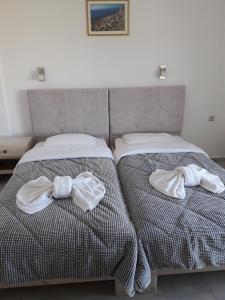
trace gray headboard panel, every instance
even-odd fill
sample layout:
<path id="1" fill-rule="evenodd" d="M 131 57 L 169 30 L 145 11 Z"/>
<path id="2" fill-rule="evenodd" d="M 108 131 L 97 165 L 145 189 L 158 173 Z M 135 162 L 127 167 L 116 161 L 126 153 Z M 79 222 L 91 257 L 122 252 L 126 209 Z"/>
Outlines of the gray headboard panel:
<path id="1" fill-rule="evenodd" d="M 185 98 L 185 86 L 165 86 L 161 87 L 148 87 L 126 88 L 115 88 L 109 90 L 110 120 L 110 139 L 113 144 L 115 138 L 121 136 L 122 134 L 134 132 L 161 132 L 180 133 L 183 125 L 183 121 Z"/>
<path id="2" fill-rule="evenodd" d="M 108 142 L 109 138 L 109 125 L 108 102 L 108 89 L 51 89 L 49 90 L 28 90 L 28 96 L 34 137 L 38 140 L 42 140 L 49 136 L 62 133 L 84 133 L 105 138 Z"/>

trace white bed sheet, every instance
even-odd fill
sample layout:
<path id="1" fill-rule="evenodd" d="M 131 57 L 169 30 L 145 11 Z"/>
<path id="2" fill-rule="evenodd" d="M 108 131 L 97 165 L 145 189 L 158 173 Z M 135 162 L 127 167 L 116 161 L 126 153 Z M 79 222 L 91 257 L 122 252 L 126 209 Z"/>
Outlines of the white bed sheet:
<path id="1" fill-rule="evenodd" d="M 117 164 L 123 156 L 124 157 L 130 155 L 140 154 L 151 153 L 170 153 L 189 152 L 202 153 L 208 156 L 208 155 L 205 151 L 198 147 L 193 144 L 187 142 L 181 138 L 176 139 L 178 140 L 168 141 L 152 142 L 133 144 L 127 144 L 124 140 L 123 138 L 118 138 L 115 140 L 115 144 L 114 157 Z"/>
<path id="2" fill-rule="evenodd" d="M 113 159 L 112 151 L 108 148 L 104 139 L 97 139 L 96 144 L 92 145 L 86 145 L 64 146 L 45 146 L 44 142 L 39 143 L 30 150 L 25 153 L 18 163 L 18 165 L 22 163 L 43 160 L 59 159 L 76 158 L 88 157 L 93 158 L 104 157 Z"/>

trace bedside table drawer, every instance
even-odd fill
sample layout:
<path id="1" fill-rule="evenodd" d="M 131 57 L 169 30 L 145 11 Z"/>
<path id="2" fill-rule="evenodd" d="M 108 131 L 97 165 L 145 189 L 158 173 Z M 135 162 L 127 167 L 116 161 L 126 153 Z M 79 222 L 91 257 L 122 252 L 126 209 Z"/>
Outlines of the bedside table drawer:
<path id="1" fill-rule="evenodd" d="M 0 159 L 4 159 L 5 158 L 7 159 L 13 157 L 17 158 L 21 157 L 21 154 L 22 156 L 24 152 L 24 148 L 22 147 L 14 147 L 14 148 L 12 147 L 0 146 Z"/>
<path id="2" fill-rule="evenodd" d="M 32 144 L 32 138 L 28 137 L 21 138 L 17 137 L 19 138 L 0 138 L 0 159 L 8 159 L 21 158 L 24 153 L 28 150 L 29 150 Z"/>

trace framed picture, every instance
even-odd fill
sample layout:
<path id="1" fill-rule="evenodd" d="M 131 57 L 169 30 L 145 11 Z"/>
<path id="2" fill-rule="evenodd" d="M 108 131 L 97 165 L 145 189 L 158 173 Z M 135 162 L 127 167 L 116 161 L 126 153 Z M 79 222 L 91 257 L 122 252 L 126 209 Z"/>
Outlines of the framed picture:
<path id="1" fill-rule="evenodd" d="M 93 0 L 87 0 L 87 19 L 88 35 L 129 35 L 129 0 L 120 1 L 112 0 L 106 0 L 108 1 L 101 0 L 97 1 Z"/>

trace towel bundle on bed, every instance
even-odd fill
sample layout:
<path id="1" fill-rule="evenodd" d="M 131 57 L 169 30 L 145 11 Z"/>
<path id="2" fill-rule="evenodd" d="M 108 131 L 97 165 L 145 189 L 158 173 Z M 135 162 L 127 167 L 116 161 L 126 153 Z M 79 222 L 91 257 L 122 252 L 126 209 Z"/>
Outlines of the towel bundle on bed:
<path id="1" fill-rule="evenodd" d="M 155 188 L 161 192 L 169 196 L 180 199 L 185 199 L 185 186 L 196 186 L 200 185 L 207 190 L 216 193 L 222 193 L 225 189 L 224 185 L 218 176 L 210 173 L 206 170 L 194 164 L 190 164 L 192 165 L 178 167 L 171 171 L 169 171 L 158 169 L 152 173 L 149 179 L 150 184 Z"/>
<path id="2" fill-rule="evenodd" d="M 105 187 L 103 183 L 96 177 L 90 172 L 83 172 L 73 179 L 69 176 L 56 176 L 54 179 L 54 183 L 44 176 L 42 176 L 25 184 L 17 193 L 16 198 L 16 203 L 19 208 L 23 211 L 29 214 L 33 214 L 42 210 L 52 203 L 56 199 L 67 198 L 72 197 L 74 203 L 78 206 L 85 211 L 94 209 L 98 204 L 105 194 Z"/>

